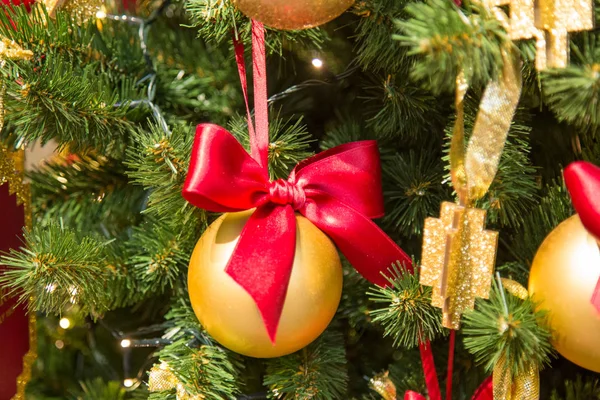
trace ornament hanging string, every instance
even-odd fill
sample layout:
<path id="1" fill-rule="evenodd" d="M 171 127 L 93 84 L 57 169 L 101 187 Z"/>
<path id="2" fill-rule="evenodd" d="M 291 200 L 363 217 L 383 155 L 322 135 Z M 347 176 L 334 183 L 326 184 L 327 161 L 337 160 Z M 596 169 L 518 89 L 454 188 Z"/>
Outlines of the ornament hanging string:
<path id="1" fill-rule="evenodd" d="M 600 241 L 600 196 L 597 195 L 600 191 L 600 167 L 585 161 L 578 161 L 570 164 L 564 171 L 564 179 L 574 207 L 578 214 L 582 223 L 589 233 L 595 237 L 597 241 Z M 590 301 L 596 310 L 600 313 L 600 277 L 597 282 Z"/>
<path id="2" fill-rule="evenodd" d="M 226 273 L 249 293 L 257 306 L 270 339 L 274 344 L 295 256 L 296 236 L 295 212 L 299 213 L 328 235 L 359 273 L 373 283 L 384 286 L 389 283 L 383 274 L 394 263 L 399 262 L 412 271 L 411 259 L 371 219 L 383 216 L 383 200 L 378 148 L 375 141 L 362 141 L 345 144 L 320 153 L 299 163 L 286 180 L 269 181 L 268 154 L 269 144 L 265 41 L 263 24 L 252 20 L 255 124 L 252 124 L 248 95 L 243 45 L 235 40 L 235 53 L 248 114 L 251 156 L 232 135 L 223 128 L 213 124 L 198 125 L 188 174 L 183 189 L 183 197 L 197 207 L 214 212 L 235 212 L 256 208 L 244 227 L 226 268 Z"/>

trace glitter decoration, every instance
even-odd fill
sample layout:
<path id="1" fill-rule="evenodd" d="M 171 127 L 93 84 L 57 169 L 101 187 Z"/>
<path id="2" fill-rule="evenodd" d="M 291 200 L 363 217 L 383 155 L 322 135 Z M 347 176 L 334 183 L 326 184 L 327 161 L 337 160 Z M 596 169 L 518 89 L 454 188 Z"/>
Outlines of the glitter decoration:
<path id="1" fill-rule="evenodd" d="M 593 1 L 587 0 L 483 0 L 484 5 L 491 8 L 497 18 L 501 21 L 513 40 L 534 38 L 536 42 L 536 69 L 541 70 L 548 68 L 565 68 L 568 62 L 569 52 L 568 33 L 593 29 L 594 25 L 593 10 Z M 510 18 L 498 6 L 510 6 Z"/>
<path id="2" fill-rule="evenodd" d="M 384 372 L 376 375 L 370 379 L 369 384 L 370 388 L 376 392 L 385 400 L 396 400 L 397 396 L 397 391 L 396 387 L 389 377 L 389 370 Z"/>
<path id="3" fill-rule="evenodd" d="M 60 10 L 70 14 L 75 17 L 75 19 L 78 23 L 82 23 L 92 18 L 94 18 L 101 9 L 104 4 L 104 0 L 44 0 L 43 2 L 50 17 L 55 17 L 57 11 Z"/>
<path id="4" fill-rule="evenodd" d="M 425 221 L 420 279 L 420 284 L 433 287 L 432 305 L 443 309 L 443 326 L 452 329 L 459 329 L 461 316 L 466 310 L 474 309 L 475 297 L 488 298 L 497 248 L 498 232 L 484 230 L 486 211 L 471 207 L 475 200 L 482 198 L 487 192 L 496 175 L 499 162 L 521 91 L 520 67 L 510 49 L 505 48 L 502 52 L 504 62 L 502 77 L 488 84 L 484 92 L 468 146 L 465 146 L 464 117 L 464 101 L 469 85 L 462 70 L 457 76 L 455 100 L 456 116 L 451 142 L 450 157 L 451 180 L 459 199 L 459 204 L 443 202 L 439 219 L 429 218 Z"/>
<path id="5" fill-rule="evenodd" d="M 159 392 L 175 390 L 177 400 L 201 400 L 205 398 L 204 396 L 199 394 L 195 395 L 192 395 L 188 393 L 184 386 L 172 371 L 169 365 L 165 362 L 161 362 L 161 364 L 153 366 L 149 372 L 148 389 L 151 392 Z"/>
<path id="6" fill-rule="evenodd" d="M 15 60 L 28 60 L 32 58 L 33 54 L 30 50 L 25 50 L 14 41 L 12 41 L 6 38 L 2 38 L 0 42 L 0 67 L 3 67 L 6 59 Z M 4 83 L 0 78 L 0 132 L 4 125 L 4 116 L 5 112 L 4 101 L 4 96 L 6 88 Z"/>
<path id="7" fill-rule="evenodd" d="M 538 400 L 540 395 L 539 372 L 534 366 L 529 366 L 525 372 L 514 377 L 511 375 L 510 368 L 507 368 L 506 356 L 503 354 L 499 359 L 494 366 L 493 375 L 493 393 L 494 399 L 501 400 Z M 513 280 L 501 278 L 502 287 L 507 290 L 510 294 L 524 300 L 529 297 L 527 289 L 517 282 Z M 503 324 L 499 324 L 499 329 L 504 329 Z"/>
<path id="8" fill-rule="evenodd" d="M 478 209 L 465 207 L 445 201 L 442 205 L 440 218 L 426 218 L 423 237 L 423 251 L 421 267 L 420 284 L 433 287 L 432 305 L 442 308 L 443 316 L 443 326 L 452 329 L 459 329 L 461 316 L 466 310 L 474 309 L 475 297 L 488 298 L 495 260 L 498 236 L 497 232 L 484 230 L 486 211 Z"/>

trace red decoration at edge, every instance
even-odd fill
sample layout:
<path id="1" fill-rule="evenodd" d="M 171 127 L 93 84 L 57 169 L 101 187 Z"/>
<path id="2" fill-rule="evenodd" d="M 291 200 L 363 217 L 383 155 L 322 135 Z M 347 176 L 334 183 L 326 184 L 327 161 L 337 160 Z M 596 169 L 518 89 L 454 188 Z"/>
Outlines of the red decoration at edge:
<path id="1" fill-rule="evenodd" d="M 572 200 L 573 205 L 578 214 L 585 228 L 594 236 L 600 240 L 600 168 L 588 162 L 582 161 L 578 161 L 570 164 L 564 171 L 564 179 Z M 599 313 L 600 311 L 600 278 L 591 299 L 591 302 Z"/>
<path id="2" fill-rule="evenodd" d="M 2 361 L 0 365 L 0 399 L 10 399 L 17 393 L 17 378 L 22 373 L 24 357 L 29 350 L 29 319 L 26 313 L 26 307 L 22 305 L 15 307 L 16 302 L 15 298 L 6 296 L 4 291 L 0 286 L 0 357 Z M 25 221 L 23 207 L 17 205 L 16 196 L 9 195 L 8 184 L 0 185 L 0 204 L 2 227 L 0 231 L 0 251 L 7 251 L 11 248 L 17 248 L 22 245 L 21 236 Z M 0 274 L 4 267 L 0 266 Z"/>

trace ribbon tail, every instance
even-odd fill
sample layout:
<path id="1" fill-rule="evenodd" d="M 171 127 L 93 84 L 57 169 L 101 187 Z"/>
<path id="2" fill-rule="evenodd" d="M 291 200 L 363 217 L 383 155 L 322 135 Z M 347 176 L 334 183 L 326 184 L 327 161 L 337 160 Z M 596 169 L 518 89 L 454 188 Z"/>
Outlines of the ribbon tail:
<path id="1" fill-rule="evenodd" d="M 404 400 L 426 400 L 426 398 L 422 395 L 416 392 L 412 391 L 408 390 L 410 391 L 406 391 L 404 396 Z"/>
<path id="2" fill-rule="evenodd" d="M 427 339 L 427 341 L 419 343 L 419 347 L 421 359 L 422 363 L 426 386 L 428 391 L 429 398 L 432 400 L 441 400 L 441 394 L 433 357 L 433 354 L 430 342 Z"/>
<path id="3" fill-rule="evenodd" d="M 492 376 L 490 376 L 484 380 L 484 381 L 478 388 L 470 400 L 493 400 L 493 381 Z"/>
<path id="4" fill-rule="evenodd" d="M 347 205 L 326 194 L 313 192 L 300 212 L 332 239 L 343 254 L 359 273 L 371 282 L 381 286 L 387 286 L 389 282 L 382 273 L 387 272 L 393 264 L 399 261 L 408 271 L 412 273 L 412 259 L 403 251 L 371 220 Z"/>
<path id="5" fill-rule="evenodd" d="M 246 290 L 255 302 L 262 318 L 271 342 L 275 343 L 277 330 L 283 308 L 295 256 L 296 234 L 295 214 L 291 206 L 264 205 L 255 211 L 245 225 L 226 269 L 227 273 Z"/>

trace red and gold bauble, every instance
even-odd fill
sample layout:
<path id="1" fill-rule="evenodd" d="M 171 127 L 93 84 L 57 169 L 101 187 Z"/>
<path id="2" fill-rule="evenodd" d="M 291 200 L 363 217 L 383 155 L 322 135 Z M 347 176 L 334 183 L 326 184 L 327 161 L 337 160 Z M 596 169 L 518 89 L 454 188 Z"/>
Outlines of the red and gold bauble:
<path id="1" fill-rule="evenodd" d="M 226 266 L 239 239 L 241 231 L 253 210 L 224 214 L 209 227 L 198 242 L 191 257 L 188 275 L 188 286 L 192 306 L 202 325 L 212 337 L 225 347 L 244 355 L 260 358 L 278 357 L 297 351 L 315 340 L 326 328 L 335 314 L 341 297 L 342 285 L 342 271 L 337 249 L 327 236 L 304 217 L 296 214 L 296 249 L 292 272 L 275 342 L 271 342 L 257 306 L 248 293 L 225 272 Z"/>
<path id="2" fill-rule="evenodd" d="M 267 26 L 274 28 L 286 30 L 299 30 L 314 27 L 330 21 L 337 17 L 350 7 L 354 2 L 354 0 L 234 0 L 234 3 L 240 11 L 249 17 L 263 23 Z"/>
<path id="3" fill-rule="evenodd" d="M 575 215 L 564 221 L 547 236 L 535 256 L 529 277 L 529 292 L 538 303 L 540 308 L 549 311 L 549 320 L 554 336 L 553 344 L 559 353 L 569 360 L 582 367 L 600 373 L 600 316 L 592 304 L 591 299 L 600 276 L 600 252 L 597 241 L 583 226 L 579 216 Z"/>

